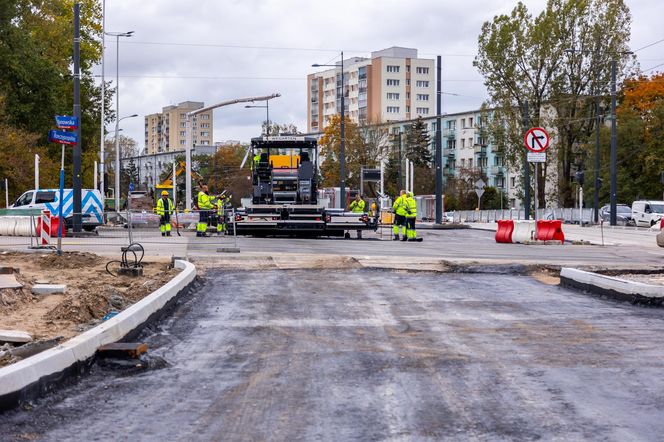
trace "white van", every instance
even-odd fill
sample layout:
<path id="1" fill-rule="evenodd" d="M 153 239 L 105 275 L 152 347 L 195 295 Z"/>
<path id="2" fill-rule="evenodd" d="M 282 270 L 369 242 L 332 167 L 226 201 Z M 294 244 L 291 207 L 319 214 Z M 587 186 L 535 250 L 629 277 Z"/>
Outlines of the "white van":
<path id="1" fill-rule="evenodd" d="M 33 189 L 22 194 L 9 209 L 19 210 L 21 209 L 48 210 L 55 216 L 59 215 L 60 205 L 59 196 L 60 192 L 59 189 Z M 86 230 L 93 230 L 95 227 L 103 224 L 103 215 L 102 196 L 99 190 L 86 189 L 82 189 L 81 193 L 82 211 L 82 227 Z M 63 194 L 63 198 L 64 204 L 62 209 L 65 220 L 67 226 L 71 226 L 73 211 L 73 189 L 64 189 Z"/>
<path id="2" fill-rule="evenodd" d="M 664 201 L 634 201 L 632 205 L 632 218 L 636 225 L 642 227 L 650 227 L 659 222 L 662 217 L 664 217 Z"/>

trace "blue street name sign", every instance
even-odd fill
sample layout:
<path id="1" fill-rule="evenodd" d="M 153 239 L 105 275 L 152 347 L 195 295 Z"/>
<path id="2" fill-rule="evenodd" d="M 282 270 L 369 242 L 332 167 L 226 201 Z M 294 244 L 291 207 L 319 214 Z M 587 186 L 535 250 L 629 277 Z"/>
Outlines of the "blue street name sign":
<path id="1" fill-rule="evenodd" d="M 76 117 L 72 116 L 55 116 L 56 126 L 60 129 L 68 129 L 72 130 L 78 128 L 78 121 Z"/>
<path id="2" fill-rule="evenodd" d="M 75 133 L 67 132 L 66 131 L 50 130 L 48 137 L 50 142 L 69 145 L 73 145 L 77 143 L 77 138 Z"/>

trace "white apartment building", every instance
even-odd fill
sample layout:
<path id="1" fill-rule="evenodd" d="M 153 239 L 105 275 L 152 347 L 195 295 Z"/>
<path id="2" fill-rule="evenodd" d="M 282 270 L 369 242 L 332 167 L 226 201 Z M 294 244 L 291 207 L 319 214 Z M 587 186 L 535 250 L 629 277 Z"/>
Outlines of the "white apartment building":
<path id="1" fill-rule="evenodd" d="M 435 60 L 418 58 L 417 49 L 392 47 L 371 53 L 371 58 L 354 57 L 344 61 L 343 88 L 341 82 L 341 64 L 337 63 L 338 67 L 308 75 L 307 88 L 307 112 L 309 132 L 323 131 L 333 115 L 340 113 L 341 103 L 341 90 L 345 93 L 345 111 L 349 118 L 356 123 L 369 122 L 385 122 L 405 120 L 435 115 Z"/>

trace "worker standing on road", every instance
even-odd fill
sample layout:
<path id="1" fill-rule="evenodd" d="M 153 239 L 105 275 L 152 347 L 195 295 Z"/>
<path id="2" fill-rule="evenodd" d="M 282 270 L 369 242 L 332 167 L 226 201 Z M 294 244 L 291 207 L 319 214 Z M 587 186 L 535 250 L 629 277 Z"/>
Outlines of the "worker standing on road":
<path id="1" fill-rule="evenodd" d="M 407 205 L 406 212 L 406 238 L 402 239 L 403 240 L 412 241 L 414 242 L 422 240 L 417 238 L 415 226 L 417 214 L 417 205 L 416 201 L 412 192 L 407 192 L 406 205 Z"/>
<path id="2" fill-rule="evenodd" d="M 363 201 L 363 196 L 358 193 L 356 196 L 355 200 L 350 203 L 350 209 L 352 213 L 365 213 L 365 206 L 366 204 L 364 200 Z M 362 232 L 361 230 L 357 230 L 357 238 L 360 239 L 362 238 Z"/>
<path id="3" fill-rule="evenodd" d="M 406 240 L 406 220 L 407 198 L 405 190 L 401 190 L 399 196 L 395 201 L 393 205 L 393 209 L 395 214 L 393 225 L 393 232 L 394 236 L 393 240 L 399 240 L 399 230 L 401 226 L 403 240 Z"/>
<path id="4" fill-rule="evenodd" d="M 225 209 L 226 205 L 230 202 L 230 197 L 219 197 L 217 200 L 217 235 L 221 235 L 225 232 L 226 228 Z"/>
<path id="5" fill-rule="evenodd" d="M 174 208 L 173 201 L 169 198 L 169 194 L 165 189 L 161 194 L 162 198 L 158 199 L 156 209 L 156 214 L 160 216 L 160 231 L 162 236 L 171 236 L 171 227 L 170 216 L 172 215 Z"/>
<path id="6" fill-rule="evenodd" d="M 197 225 L 197 232 L 196 237 L 202 237 L 207 236 L 208 219 L 210 215 L 210 211 L 214 209 L 214 206 L 212 202 L 212 199 L 209 195 L 209 190 L 207 185 L 203 184 L 198 194 L 197 200 L 199 211 L 199 221 Z"/>

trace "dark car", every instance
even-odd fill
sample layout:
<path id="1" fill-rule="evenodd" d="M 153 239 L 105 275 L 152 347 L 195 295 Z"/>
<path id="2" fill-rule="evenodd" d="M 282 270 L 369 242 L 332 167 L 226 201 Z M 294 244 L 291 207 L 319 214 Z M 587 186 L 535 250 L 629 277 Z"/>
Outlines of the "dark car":
<path id="1" fill-rule="evenodd" d="M 634 221 L 632 217 L 632 213 L 631 208 L 627 205 L 621 204 L 616 205 L 617 225 L 635 225 Z M 605 222 L 610 222 L 610 205 L 606 205 L 600 208 L 600 218 Z"/>

